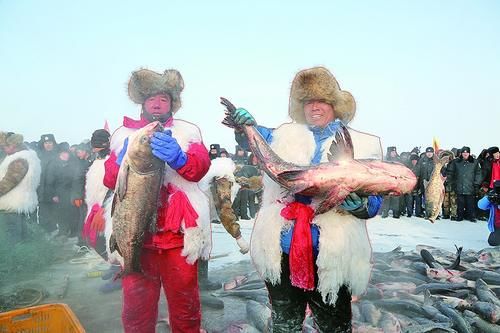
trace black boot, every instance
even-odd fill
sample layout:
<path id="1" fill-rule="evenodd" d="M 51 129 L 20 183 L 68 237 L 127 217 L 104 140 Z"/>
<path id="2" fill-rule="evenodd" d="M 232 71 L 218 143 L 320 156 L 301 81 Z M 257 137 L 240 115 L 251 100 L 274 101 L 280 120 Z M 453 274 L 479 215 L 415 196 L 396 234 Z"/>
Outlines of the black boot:
<path id="1" fill-rule="evenodd" d="M 216 290 L 222 287 L 222 283 L 213 282 L 208 279 L 208 260 L 204 260 L 200 259 L 198 263 L 198 278 L 199 286 L 201 290 Z"/>

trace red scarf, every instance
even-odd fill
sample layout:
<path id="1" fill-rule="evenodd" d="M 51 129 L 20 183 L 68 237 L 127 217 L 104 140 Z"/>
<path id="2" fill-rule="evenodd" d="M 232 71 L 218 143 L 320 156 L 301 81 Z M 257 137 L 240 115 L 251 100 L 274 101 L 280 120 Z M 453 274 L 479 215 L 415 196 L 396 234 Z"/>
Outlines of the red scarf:
<path id="1" fill-rule="evenodd" d="M 289 256 L 290 278 L 292 285 L 306 290 L 314 290 L 314 273 L 313 254 L 311 229 L 310 225 L 314 216 L 314 210 L 309 206 L 299 202 L 291 202 L 281 210 L 281 216 L 289 220 L 295 220 Z"/>
<path id="2" fill-rule="evenodd" d="M 163 187 L 161 188 L 160 201 L 162 205 L 158 210 L 158 216 L 157 223 L 158 231 L 171 231 L 175 233 L 180 232 L 182 220 L 183 221 L 186 229 L 197 226 L 196 220 L 199 216 L 191 204 L 186 194 L 174 185 L 168 184 L 168 188 Z"/>

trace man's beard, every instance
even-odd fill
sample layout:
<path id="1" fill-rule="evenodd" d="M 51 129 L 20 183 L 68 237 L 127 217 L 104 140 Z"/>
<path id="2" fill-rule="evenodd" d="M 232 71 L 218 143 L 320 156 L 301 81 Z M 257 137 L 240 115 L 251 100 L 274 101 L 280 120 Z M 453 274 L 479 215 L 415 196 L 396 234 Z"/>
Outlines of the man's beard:
<path id="1" fill-rule="evenodd" d="M 163 114 L 151 114 L 145 111 L 143 111 L 144 118 L 150 122 L 159 121 L 160 123 L 164 123 L 169 120 L 172 116 L 172 113 L 170 112 Z"/>

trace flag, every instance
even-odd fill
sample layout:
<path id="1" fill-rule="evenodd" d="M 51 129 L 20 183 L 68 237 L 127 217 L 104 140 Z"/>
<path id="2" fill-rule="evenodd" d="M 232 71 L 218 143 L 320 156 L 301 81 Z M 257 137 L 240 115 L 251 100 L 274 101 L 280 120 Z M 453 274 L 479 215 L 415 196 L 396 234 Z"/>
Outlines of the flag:
<path id="1" fill-rule="evenodd" d="M 107 120 L 105 120 L 104 127 L 103 127 L 109 134 L 110 132 L 110 130 L 109 125 Z"/>
<path id="2" fill-rule="evenodd" d="M 434 152 L 437 153 L 438 153 L 439 149 L 439 140 L 435 137 L 433 137 L 433 141 L 432 145 L 434 149 Z"/>

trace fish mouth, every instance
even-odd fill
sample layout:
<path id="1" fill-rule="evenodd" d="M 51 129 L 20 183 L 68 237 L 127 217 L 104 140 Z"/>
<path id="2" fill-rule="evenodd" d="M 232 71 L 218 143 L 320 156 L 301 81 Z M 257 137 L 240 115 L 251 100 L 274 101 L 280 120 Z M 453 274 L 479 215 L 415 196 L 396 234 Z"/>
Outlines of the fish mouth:
<path id="1" fill-rule="evenodd" d="M 156 121 L 149 123 L 145 128 L 147 135 L 151 138 L 154 132 L 159 132 L 164 130 L 162 129 L 164 129 L 162 125 L 159 121 Z"/>

